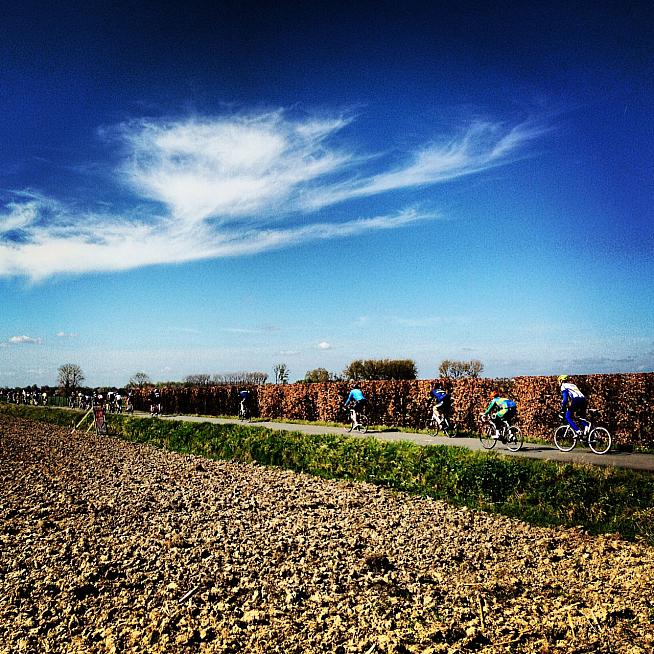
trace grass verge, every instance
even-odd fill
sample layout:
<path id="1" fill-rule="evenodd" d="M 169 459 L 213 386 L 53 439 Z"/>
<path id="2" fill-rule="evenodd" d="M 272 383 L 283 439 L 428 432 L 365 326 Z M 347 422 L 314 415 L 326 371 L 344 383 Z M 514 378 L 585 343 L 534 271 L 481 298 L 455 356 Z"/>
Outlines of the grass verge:
<path id="1" fill-rule="evenodd" d="M 454 503 L 518 518 L 533 524 L 549 526 L 580 526 L 592 533 L 617 533 L 626 538 L 642 540 L 654 545 L 654 476 L 646 473 L 608 467 L 563 464 L 483 452 L 474 452 L 446 445 L 420 446 L 407 441 L 386 442 L 373 438 L 354 438 L 343 435 L 313 435 L 275 430 L 244 424 L 215 424 L 110 416 L 109 425 L 112 433 L 130 441 L 148 444 L 174 451 L 218 459 L 260 463 L 315 475 L 325 478 L 364 481 L 407 492 L 425 495 Z M 83 414 L 51 408 L 0 405 L 0 412 L 69 427 Z"/>

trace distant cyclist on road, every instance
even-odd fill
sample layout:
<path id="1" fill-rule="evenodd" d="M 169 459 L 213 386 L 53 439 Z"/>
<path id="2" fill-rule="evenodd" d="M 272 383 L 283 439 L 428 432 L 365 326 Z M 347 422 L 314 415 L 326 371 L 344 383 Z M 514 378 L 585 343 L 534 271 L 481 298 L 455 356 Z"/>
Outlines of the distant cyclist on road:
<path id="1" fill-rule="evenodd" d="M 439 385 L 435 385 L 430 392 L 430 397 L 433 401 L 432 410 L 432 419 L 439 421 L 449 413 L 451 408 L 451 396 Z"/>
<path id="2" fill-rule="evenodd" d="M 243 389 L 239 391 L 240 403 L 239 413 L 239 417 L 245 418 L 249 413 L 249 405 L 250 393 L 247 389 Z"/>
<path id="3" fill-rule="evenodd" d="M 358 427 L 358 419 L 359 413 L 361 413 L 366 404 L 366 399 L 359 387 L 359 384 L 355 382 L 351 390 L 345 403 L 345 407 L 348 408 L 352 403 L 352 409 L 354 412 L 354 428 Z"/>
<path id="4" fill-rule="evenodd" d="M 493 423 L 495 427 L 495 433 L 494 438 L 498 440 L 503 427 L 502 422 L 504 421 L 510 424 L 513 419 L 517 416 L 517 405 L 515 401 L 501 396 L 495 390 L 491 392 L 490 402 L 483 415 L 485 416 L 490 414 L 490 419 Z"/>
<path id="5" fill-rule="evenodd" d="M 576 385 L 569 381 L 568 375 L 560 375 L 557 379 L 562 395 L 562 399 L 560 411 L 561 415 L 575 432 L 578 436 L 582 436 L 582 431 L 574 421 L 575 416 L 579 420 L 583 422 L 581 415 L 585 410 L 587 402 L 586 398 Z"/>
<path id="6" fill-rule="evenodd" d="M 154 388 L 150 395 L 150 410 L 151 416 L 157 416 L 161 415 L 162 411 L 161 398 L 160 393 L 158 388 Z"/>

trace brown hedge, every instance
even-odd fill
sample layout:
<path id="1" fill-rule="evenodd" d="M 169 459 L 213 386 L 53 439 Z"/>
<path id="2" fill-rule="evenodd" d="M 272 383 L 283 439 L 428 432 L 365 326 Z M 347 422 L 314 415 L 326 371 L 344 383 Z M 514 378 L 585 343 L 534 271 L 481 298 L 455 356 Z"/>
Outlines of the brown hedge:
<path id="1" fill-rule="evenodd" d="M 560 404 L 560 395 L 555 377 L 524 377 L 509 379 L 444 379 L 439 381 L 453 396 L 453 419 L 464 430 L 475 430 L 478 416 L 487 406 L 490 391 L 495 388 L 518 402 L 519 422 L 527 438 L 552 439 L 553 432 L 560 423 L 557 414 Z M 612 431 L 616 444 L 654 447 L 654 373 L 576 375 L 574 380 L 589 399 L 589 407 L 598 410 L 595 421 Z M 347 422 L 347 413 L 342 406 L 350 390 L 349 382 L 326 382 L 313 384 L 266 385 L 251 387 L 258 415 L 270 419 L 285 419 L 330 422 Z M 394 427 L 421 427 L 429 415 L 429 392 L 435 380 L 414 380 L 410 381 L 377 381 L 361 382 L 361 387 L 368 400 L 367 413 L 372 423 Z M 195 413 L 213 415 L 235 415 L 239 407 L 238 386 L 164 387 L 161 391 L 164 411 L 171 413 Z M 149 389 L 141 389 L 136 402 L 137 408 L 146 408 Z"/>

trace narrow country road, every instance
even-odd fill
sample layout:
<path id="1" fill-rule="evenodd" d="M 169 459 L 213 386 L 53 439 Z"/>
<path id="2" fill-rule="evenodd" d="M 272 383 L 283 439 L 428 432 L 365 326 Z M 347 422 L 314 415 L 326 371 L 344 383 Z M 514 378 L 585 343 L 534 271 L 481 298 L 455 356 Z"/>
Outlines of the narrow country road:
<path id="1" fill-rule="evenodd" d="M 581 445 L 570 452 L 561 452 L 554 445 L 525 442 L 523 448 L 517 453 L 511 452 L 499 441 L 493 451 L 509 456 L 517 456 L 563 462 L 610 466 L 650 472 L 654 472 L 654 455 L 637 453 L 612 451 L 608 454 L 600 456 L 593 453 L 587 448 Z M 387 441 L 398 441 L 405 440 L 421 445 L 449 445 L 476 450 L 483 450 L 479 438 L 457 437 L 452 438 L 388 430 L 378 431 L 371 429 L 365 436 L 349 434 L 354 437 L 373 437 Z M 311 434 L 348 434 L 345 428 L 266 421 L 257 421 L 245 424 L 279 430 L 294 431 Z M 209 422 L 221 424 L 239 424 L 239 419 L 220 418 L 205 416 L 181 416 L 162 416 L 166 419 L 196 422 Z"/>

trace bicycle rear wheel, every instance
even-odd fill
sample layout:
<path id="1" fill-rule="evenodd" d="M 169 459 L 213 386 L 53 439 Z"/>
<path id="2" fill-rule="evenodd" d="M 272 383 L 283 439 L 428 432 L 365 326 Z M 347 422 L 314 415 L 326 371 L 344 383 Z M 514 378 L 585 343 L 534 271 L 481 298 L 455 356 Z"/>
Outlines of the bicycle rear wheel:
<path id="1" fill-rule="evenodd" d="M 612 443 L 612 438 L 610 432 L 606 429 L 602 427 L 597 427 L 592 429 L 589 435 L 589 439 L 588 443 L 591 450 L 596 454 L 601 455 L 605 454 L 610 450 Z"/>
<path id="2" fill-rule="evenodd" d="M 487 424 L 482 426 L 479 438 L 483 448 L 489 450 L 494 448 L 496 444 L 498 439 L 494 438 L 495 432 L 494 426 L 490 424 Z"/>
<path id="3" fill-rule="evenodd" d="M 359 423 L 357 427 L 357 430 L 361 433 L 365 434 L 368 430 L 369 422 L 367 416 L 364 414 L 360 414 L 359 417 Z"/>
<path id="4" fill-rule="evenodd" d="M 571 451 L 577 445 L 577 437 L 573 429 L 568 425 L 561 425 L 556 431 L 554 435 L 554 443 L 559 450 L 565 452 Z"/>
<path id="5" fill-rule="evenodd" d="M 519 427 L 515 426 L 511 426 L 508 431 L 506 438 L 506 445 L 509 450 L 515 452 L 519 451 L 523 445 L 524 439 L 523 435 Z"/>

